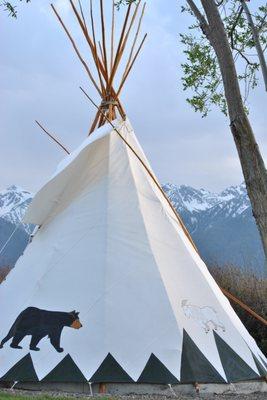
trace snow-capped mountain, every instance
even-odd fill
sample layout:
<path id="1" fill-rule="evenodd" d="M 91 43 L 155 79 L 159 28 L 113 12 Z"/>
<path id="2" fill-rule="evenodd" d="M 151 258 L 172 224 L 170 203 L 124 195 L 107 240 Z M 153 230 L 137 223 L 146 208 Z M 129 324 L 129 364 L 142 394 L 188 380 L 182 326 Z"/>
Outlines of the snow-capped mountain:
<path id="1" fill-rule="evenodd" d="M 190 212 L 196 212 L 203 211 L 208 209 L 217 203 L 219 196 L 204 189 L 195 189 L 189 186 L 184 185 L 178 186 L 168 183 L 163 186 L 165 192 L 168 196 L 177 210 L 177 211 L 181 212 L 185 211 Z"/>
<path id="2" fill-rule="evenodd" d="M 247 194 L 245 184 L 243 183 L 238 186 L 232 186 L 219 193 L 213 193 L 204 189 L 196 189 L 186 185 L 178 186 L 171 184 L 167 184 L 162 187 L 181 216 L 186 226 L 193 238 L 203 258 L 208 264 L 219 265 L 231 264 L 255 270 L 262 274 L 264 270 L 264 257 L 258 231 L 252 214 L 250 202 Z"/>
<path id="3" fill-rule="evenodd" d="M 0 267 L 13 266 L 18 258 L 22 253 L 28 243 L 29 235 L 33 228 L 33 226 L 20 223 L 32 199 L 32 194 L 17 186 L 13 185 L 2 191 L 0 191 Z M 13 234 L 11 241 L 9 238 Z"/>
<path id="4" fill-rule="evenodd" d="M 247 195 L 246 188 L 244 183 L 238 186 L 232 186 L 219 193 L 213 193 L 202 188 L 201 189 L 197 189 L 184 185 L 178 186 L 168 183 L 162 187 L 178 211 L 181 212 L 185 210 L 192 213 L 205 211 L 215 206 L 219 206 L 219 208 L 223 208 L 227 203 L 227 215 L 229 216 L 236 212 L 238 214 L 242 213 L 246 209 L 250 207 L 250 203 Z"/>
<path id="5" fill-rule="evenodd" d="M 32 199 L 33 195 L 29 192 L 15 185 L 13 185 L 4 190 L 0 192 L 0 218 L 1 218 L 15 225 L 19 224 L 21 221 Z M 25 232 L 31 233 L 32 229 L 30 225 L 24 225 Z"/>
<path id="6" fill-rule="evenodd" d="M 262 274 L 264 270 L 264 257 L 259 236 L 251 210 L 250 204 L 244 183 L 238 186 L 232 186 L 219 193 L 214 193 L 204 189 L 197 189 L 184 185 L 178 186 L 168 183 L 162 187 L 181 216 L 195 242 L 204 260 L 210 265 L 220 265 L 231 264 L 242 267 L 252 268 L 258 273 Z M 21 220 L 32 198 L 31 193 L 16 186 L 12 186 L 0 192 L 0 266 L 13 266 L 17 259 L 21 254 L 28 242 L 29 235 L 34 226 L 20 224 L 18 229 L 2 253 L 1 249 L 17 225 Z"/>

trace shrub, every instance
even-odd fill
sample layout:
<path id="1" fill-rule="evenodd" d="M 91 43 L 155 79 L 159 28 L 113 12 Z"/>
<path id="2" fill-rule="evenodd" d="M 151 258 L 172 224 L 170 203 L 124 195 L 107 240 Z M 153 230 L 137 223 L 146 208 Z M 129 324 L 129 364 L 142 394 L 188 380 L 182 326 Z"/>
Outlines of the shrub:
<path id="1" fill-rule="evenodd" d="M 252 271 L 244 271 L 231 265 L 223 267 L 213 267 L 209 268 L 211 273 L 218 284 L 220 286 L 228 291 L 251 308 L 251 309 L 264 318 L 267 319 L 267 279 L 257 277 Z M 267 327 L 234 302 L 230 301 L 232 306 L 243 323 L 265 355 L 267 354 Z"/>

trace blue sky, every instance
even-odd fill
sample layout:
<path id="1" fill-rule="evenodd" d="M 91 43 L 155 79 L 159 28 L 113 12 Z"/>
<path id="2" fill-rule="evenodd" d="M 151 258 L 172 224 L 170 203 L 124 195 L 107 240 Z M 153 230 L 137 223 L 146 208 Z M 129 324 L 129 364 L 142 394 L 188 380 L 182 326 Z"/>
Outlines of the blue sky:
<path id="1" fill-rule="evenodd" d="M 86 136 L 88 128 L 94 116 L 95 111 L 79 90 L 80 85 L 84 86 L 98 102 L 98 97 L 88 81 L 85 73 L 62 30 L 53 14 L 48 1 L 36 0 L 30 4 L 19 7 L 19 16 L 17 20 L 10 19 L 1 11 L 0 16 L 1 59 L 0 64 L 1 115 L 0 178 L 0 190 L 13 183 L 35 192 L 52 173 L 64 153 L 45 136 L 34 123 L 35 118 L 39 120 L 70 149 L 75 149 Z M 215 108 L 207 118 L 202 118 L 192 110 L 185 100 L 187 95 L 183 92 L 180 81 L 181 75 L 180 63 L 183 59 L 182 47 L 179 41 L 178 33 L 186 30 L 188 19 L 180 11 L 181 2 L 174 0 L 165 1 L 161 0 L 148 0 L 143 30 L 149 34 L 144 48 L 124 89 L 121 98 L 138 137 L 160 181 L 178 184 L 188 184 L 198 188 L 203 187 L 217 192 L 229 185 L 239 184 L 242 180 L 241 169 L 227 119 Z M 250 97 L 250 119 L 258 142 L 265 158 L 267 154 L 266 115 L 266 94 L 261 80 L 259 86 Z M 55 0 L 57 6 L 85 55 L 89 54 L 68 6 L 67 0 Z M 105 5 L 110 7 L 110 0 L 105 0 Z"/>

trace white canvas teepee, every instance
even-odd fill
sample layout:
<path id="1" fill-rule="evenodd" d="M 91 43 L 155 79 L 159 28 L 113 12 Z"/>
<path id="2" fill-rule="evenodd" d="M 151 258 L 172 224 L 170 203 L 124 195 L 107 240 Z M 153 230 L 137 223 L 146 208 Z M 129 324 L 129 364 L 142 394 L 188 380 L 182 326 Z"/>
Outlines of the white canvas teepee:
<path id="1" fill-rule="evenodd" d="M 0 376 L 2 380 L 13 381 L 33 380 L 63 382 L 67 381 L 168 383 L 189 382 L 228 382 L 258 378 L 266 373 L 266 359 L 240 321 L 191 244 L 162 194 L 139 160 L 114 129 L 105 125 L 88 138 L 80 147 L 60 164 L 55 174 L 36 195 L 25 217 L 25 222 L 37 224 L 41 228 L 0 289 L 1 318 L 0 339 L 4 338 L 20 313 L 29 307 L 66 313 L 74 309 L 80 313 L 81 329 L 75 330 L 66 325 L 62 330 L 60 347 L 65 351 L 58 352 L 47 337 L 42 338 L 38 346 L 40 351 L 29 350 L 30 336 L 24 336 L 19 344 L 23 349 L 12 349 L 7 342 L 1 350 Z M 144 162 L 148 164 L 128 120 L 115 123 L 117 129 Z M 47 333 L 51 336 L 58 321 L 54 320 Z"/>
<path id="2" fill-rule="evenodd" d="M 233 310 L 228 301 L 209 273 L 194 246 L 193 242 L 160 186 L 140 146 L 118 98 L 119 93 L 141 48 L 144 38 L 134 56 L 132 50 L 118 91 L 113 88 L 113 79 L 139 6 L 139 1 L 130 19 L 131 4 L 127 10 L 116 54 L 109 69 L 105 54 L 104 25 L 102 17 L 102 57 L 98 56 L 95 41 L 90 38 L 82 9 L 78 12 L 71 0 L 72 7 L 91 49 L 99 76 L 102 101 L 88 137 L 81 146 L 62 161 L 52 177 L 35 196 L 23 221 L 40 226 L 37 233 L 14 268 L 0 287 L 0 381 L 41 382 L 134 382 L 143 383 L 232 382 L 259 378 L 266 375 L 267 361 Z M 63 22 L 57 13 L 60 22 L 76 48 L 75 44 Z M 134 40 L 133 51 L 140 27 L 142 11 Z M 104 3 L 100 0 L 101 15 Z"/>

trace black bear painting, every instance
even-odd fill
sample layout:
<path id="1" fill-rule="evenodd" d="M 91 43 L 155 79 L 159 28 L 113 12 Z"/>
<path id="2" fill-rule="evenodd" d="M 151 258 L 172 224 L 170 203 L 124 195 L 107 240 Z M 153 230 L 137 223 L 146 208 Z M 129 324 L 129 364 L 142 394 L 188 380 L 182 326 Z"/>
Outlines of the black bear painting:
<path id="1" fill-rule="evenodd" d="M 30 350 L 37 351 L 41 350 L 37 346 L 41 339 L 47 336 L 49 337 L 51 343 L 57 352 L 62 352 L 65 350 L 60 347 L 60 340 L 62 331 L 64 327 L 70 327 L 76 329 L 80 329 L 82 325 L 79 319 L 79 312 L 74 311 L 70 312 L 47 311 L 33 307 L 29 307 L 22 311 L 19 315 L 10 329 L 6 337 L 0 342 L 0 348 L 2 348 L 5 343 L 12 338 L 10 346 L 15 349 L 23 349 L 19 344 L 26 335 L 31 335 Z"/>

